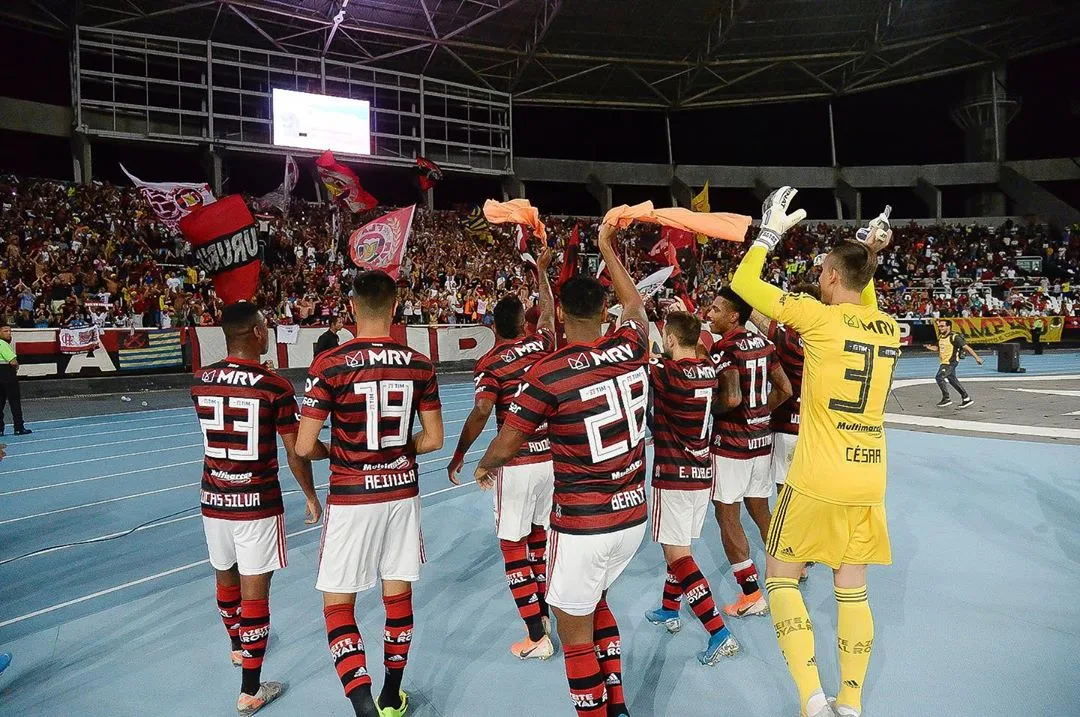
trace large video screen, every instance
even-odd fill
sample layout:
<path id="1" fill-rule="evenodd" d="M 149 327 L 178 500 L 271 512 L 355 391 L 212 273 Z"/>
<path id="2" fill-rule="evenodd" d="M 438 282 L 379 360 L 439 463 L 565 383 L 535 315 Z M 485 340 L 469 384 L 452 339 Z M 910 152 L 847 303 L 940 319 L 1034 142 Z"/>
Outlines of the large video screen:
<path id="1" fill-rule="evenodd" d="M 272 95 L 273 131 L 273 143 L 278 146 L 319 150 L 331 150 L 349 154 L 366 155 L 371 154 L 370 129 L 370 105 L 368 101 L 314 94 L 274 88 Z"/>

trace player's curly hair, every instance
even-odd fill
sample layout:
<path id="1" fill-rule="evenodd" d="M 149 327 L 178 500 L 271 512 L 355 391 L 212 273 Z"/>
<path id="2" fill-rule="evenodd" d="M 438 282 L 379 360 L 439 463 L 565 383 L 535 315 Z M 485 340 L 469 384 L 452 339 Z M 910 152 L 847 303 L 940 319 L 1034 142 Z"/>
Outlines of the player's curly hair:
<path id="1" fill-rule="evenodd" d="M 559 292 L 559 297 L 563 312 L 573 318 L 586 319 L 600 319 L 603 312 L 606 295 L 606 291 L 603 285 L 595 278 L 579 275 L 571 278 L 564 283 Z"/>
<path id="2" fill-rule="evenodd" d="M 738 313 L 739 321 L 740 325 L 745 325 L 750 318 L 752 311 L 752 307 L 740 296 L 731 289 L 730 286 L 725 286 L 718 292 L 718 296 L 733 306 Z"/>
<path id="3" fill-rule="evenodd" d="M 861 291 L 873 277 L 878 267 L 877 256 L 864 244 L 857 241 L 845 240 L 835 246 L 829 253 L 833 258 L 841 277 L 841 282 L 847 289 Z"/>

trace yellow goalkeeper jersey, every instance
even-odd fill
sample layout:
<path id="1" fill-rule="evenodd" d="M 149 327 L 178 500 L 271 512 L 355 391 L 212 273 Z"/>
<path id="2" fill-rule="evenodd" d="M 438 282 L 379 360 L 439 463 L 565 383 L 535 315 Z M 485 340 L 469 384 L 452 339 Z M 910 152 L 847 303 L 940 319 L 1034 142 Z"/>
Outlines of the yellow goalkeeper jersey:
<path id="1" fill-rule="evenodd" d="M 875 505 L 884 502 L 887 469 L 884 412 L 896 363 L 900 355 L 900 332 L 897 322 L 875 306 L 850 304 L 824 305 L 809 295 L 784 293 L 774 299 L 771 314 L 778 321 L 798 331 L 804 343 L 804 369 L 802 387 L 800 435 L 787 481 L 795 490 L 827 502 L 844 505 Z"/>

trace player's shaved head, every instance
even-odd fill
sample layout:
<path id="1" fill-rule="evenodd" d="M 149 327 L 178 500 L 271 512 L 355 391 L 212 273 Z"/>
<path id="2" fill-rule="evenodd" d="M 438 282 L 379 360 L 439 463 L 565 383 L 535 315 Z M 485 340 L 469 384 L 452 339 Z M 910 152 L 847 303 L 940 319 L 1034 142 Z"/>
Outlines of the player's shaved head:
<path id="1" fill-rule="evenodd" d="M 260 311 L 253 303 L 243 301 L 225 307 L 222 312 L 221 325 L 228 343 L 250 332 L 257 326 L 266 322 Z"/>
<path id="2" fill-rule="evenodd" d="M 683 311 L 671 311 L 666 314 L 664 332 L 673 337 L 681 348 L 695 348 L 700 339 L 701 321 L 697 316 Z"/>
<path id="3" fill-rule="evenodd" d="M 507 295 L 498 302 L 494 309 L 494 324 L 497 337 L 505 339 L 513 339 L 524 335 L 525 317 L 524 305 L 516 295 Z"/>
<path id="4" fill-rule="evenodd" d="M 369 316 L 383 316 L 392 314 L 396 302 L 397 290 L 395 282 L 387 273 L 377 270 L 360 272 L 354 279 L 352 284 L 353 292 L 352 299 L 358 310 L 358 314 L 365 314 Z"/>
<path id="5" fill-rule="evenodd" d="M 255 360 L 267 351 L 268 333 L 264 316 L 255 304 L 243 301 L 225 307 L 222 312 L 221 324 L 226 340 L 227 350 L 230 356 Z"/>
<path id="6" fill-rule="evenodd" d="M 594 278 L 579 275 L 573 277 L 564 283 L 559 292 L 560 305 L 563 312 L 566 316 L 577 319 L 583 319 L 602 320 L 605 306 L 606 290 L 600 282 Z"/>
<path id="7" fill-rule="evenodd" d="M 877 258 L 864 243 L 853 241 L 844 241 L 833 248 L 826 257 L 826 264 L 823 268 L 823 272 L 829 269 L 835 270 L 839 275 L 840 282 L 847 290 L 860 291 L 869 283 L 877 269 L 878 265 Z"/>

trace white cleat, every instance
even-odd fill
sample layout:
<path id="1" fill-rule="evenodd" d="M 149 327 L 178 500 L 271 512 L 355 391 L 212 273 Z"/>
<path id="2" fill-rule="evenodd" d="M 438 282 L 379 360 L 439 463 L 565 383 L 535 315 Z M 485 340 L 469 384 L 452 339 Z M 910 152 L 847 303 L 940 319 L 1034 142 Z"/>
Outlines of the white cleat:
<path id="1" fill-rule="evenodd" d="M 827 698 L 829 706 L 830 706 L 838 717 L 860 717 L 860 711 L 846 705 L 837 705 L 835 696 Z"/>
<path id="2" fill-rule="evenodd" d="M 285 688 L 281 682 L 262 682 L 256 695 L 249 695 L 241 693 L 237 703 L 237 711 L 238 717 L 249 717 L 278 698 L 283 692 Z"/>

